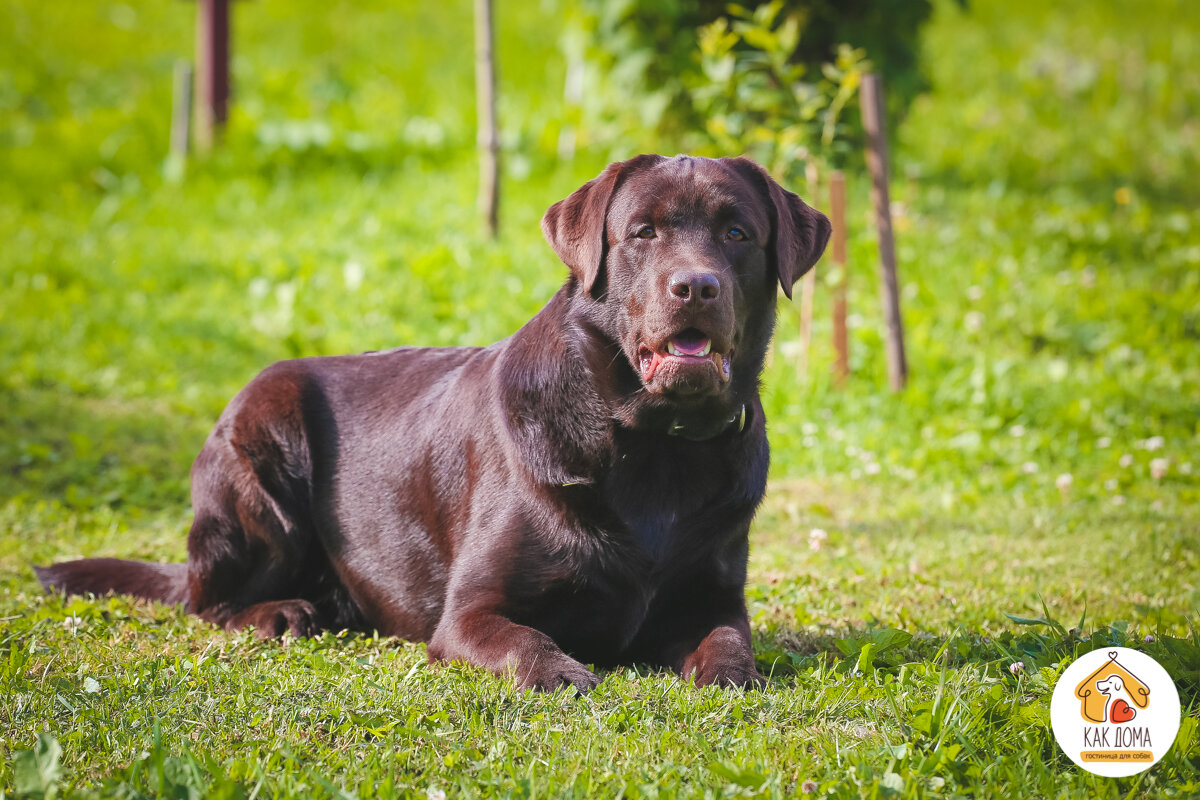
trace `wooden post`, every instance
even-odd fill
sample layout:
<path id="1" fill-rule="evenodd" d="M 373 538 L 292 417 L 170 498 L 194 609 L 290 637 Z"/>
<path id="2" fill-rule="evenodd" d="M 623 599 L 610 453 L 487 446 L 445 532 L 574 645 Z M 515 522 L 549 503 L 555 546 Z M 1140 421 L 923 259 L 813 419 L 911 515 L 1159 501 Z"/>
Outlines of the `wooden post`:
<path id="1" fill-rule="evenodd" d="M 800 352 L 798 366 L 798 376 L 803 382 L 807 373 L 811 345 L 813 308 L 816 286 L 816 268 L 815 266 L 801 278 L 800 329 Z M 819 189 L 819 172 L 816 164 L 810 157 L 805 167 L 805 176 L 808 195 L 814 205 L 818 203 Z"/>
<path id="2" fill-rule="evenodd" d="M 230 25 L 229 0 L 197 0 L 196 41 L 196 144 L 199 151 L 208 151 L 217 140 L 227 120 L 230 89 Z"/>
<path id="3" fill-rule="evenodd" d="M 478 204 L 488 237 L 495 238 L 498 230 L 499 179 L 499 145 L 497 128 L 495 91 L 496 79 L 493 50 L 492 0 L 475 0 L 475 71 L 477 102 L 477 144 L 480 161 L 480 178 Z"/>
<path id="4" fill-rule="evenodd" d="M 834 382 L 836 386 L 843 386 L 849 374 L 848 334 L 846 325 L 848 272 L 847 265 L 847 240 L 845 202 L 845 181 L 843 172 L 839 170 L 832 173 L 830 183 L 830 212 L 832 227 L 832 258 L 836 275 L 833 299 L 833 342 L 835 350 L 835 361 L 833 366 Z"/>
<path id="5" fill-rule="evenodd" d="M 190 137 L 192 102 L 192 68 L 190 63 L 183 59 L 175 61 L 173 76 L 172 111 L 168 157 L 165 164 L 164 173 L 168 181 L 177 181 L 183 178 L 190 144 Z"/>
<path id="6" fill-rule="evenodd" d="M 568 50 L 563 100 L 565 121 L 560 132 L 557 149 L 559 160 L 570 161 L 575 157 L 578 136 L 577 127 L 581 120 L 581 111 L 583 106 L 586 74 L 586 63 L 583 56 L 585 44 L 581 36 L 579 41 L 569 40 L 571 45 Z"/>
<path id="7" fill-rule="evenodd" d="M 860 91 L 861 116 L 867 137 L 867 163 L 872 179 L 871 197 L 875 215 L 880 257 L 881 292 L 886 335 L 889 380 L 892 391 L 900 391 L 906 386 L 908 373 L 905 352 L 899 294 L 893 230 L 891 221 L 888 182 L 888 155 L 884 98 L 879 76 L 873 73 L 865 76 Z"/>

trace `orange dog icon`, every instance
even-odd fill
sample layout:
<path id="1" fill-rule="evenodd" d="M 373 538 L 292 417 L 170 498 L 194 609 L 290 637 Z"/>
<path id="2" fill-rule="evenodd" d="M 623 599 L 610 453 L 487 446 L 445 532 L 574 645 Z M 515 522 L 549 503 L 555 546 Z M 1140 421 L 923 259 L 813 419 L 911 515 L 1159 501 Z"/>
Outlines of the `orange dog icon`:
<path id="1" fill-rule="evenodd" d="M 1109 652 L 1109 660 L 1080 683 L 1074 692 L 1081 702 L 1081 715 L 1090 722 L 1099 723 L 1109 722 L 1117 724 L 1130 721 L 1136 716 L 1136 708 L 1144 709 L 1148 706 L 1150 689 L 1116 660 L 1117 652 Z"/>

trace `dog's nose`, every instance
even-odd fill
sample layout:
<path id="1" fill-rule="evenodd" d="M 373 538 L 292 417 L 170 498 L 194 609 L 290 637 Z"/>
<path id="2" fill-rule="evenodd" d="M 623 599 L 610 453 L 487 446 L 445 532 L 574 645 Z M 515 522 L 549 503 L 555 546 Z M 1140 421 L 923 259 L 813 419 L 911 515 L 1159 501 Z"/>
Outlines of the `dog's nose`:
<path id="1" fill-rule="evenodd" d="M 672 295 L 688 304 L 705 304 L 717 298 L 720 293 L 720 285 L 716 276 L 708 272 L 685 271 L 678 271 L 670 276 L 668 288 Z"/>

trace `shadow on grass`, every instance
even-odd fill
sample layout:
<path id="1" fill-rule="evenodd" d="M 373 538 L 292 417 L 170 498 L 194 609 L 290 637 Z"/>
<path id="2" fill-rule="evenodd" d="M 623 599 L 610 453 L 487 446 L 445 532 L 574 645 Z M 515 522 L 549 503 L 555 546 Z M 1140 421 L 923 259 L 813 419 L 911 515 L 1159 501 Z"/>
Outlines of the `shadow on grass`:
<path id="1" fill-rule="evenodd" d="M 946 635 L 923 633 L 912 635 L 895 629 L 862 627 L 826 633 L 778 628 L 755 636 L 756 661 L 761 672 L 775 680 L 786 681 L 809 669 L 820 668 L 851 674 L 879 672 L 896 674 L 905 665 L 924 664 L 940 669 L 955 670 L 973 666 L 993 678 L 1015 681 L 1019 674 L 1036 675 L 1044 668 L 1060 670 L 1086 653 L 1103 648 L 1124 647 L 1139 650 L 1156 659 L 1173 678 L 1184 709 L 1200 704 L 1200 635 L 1193 626 L 1189 639 L 1169 636 L 1130 637 L 1127 622 L 1118 621 L 1084 631 L 1074 628 L 1068 629 L 1052 618 L 1011 618 L 1015 628 L 992 637 L 959 630 Z"/>

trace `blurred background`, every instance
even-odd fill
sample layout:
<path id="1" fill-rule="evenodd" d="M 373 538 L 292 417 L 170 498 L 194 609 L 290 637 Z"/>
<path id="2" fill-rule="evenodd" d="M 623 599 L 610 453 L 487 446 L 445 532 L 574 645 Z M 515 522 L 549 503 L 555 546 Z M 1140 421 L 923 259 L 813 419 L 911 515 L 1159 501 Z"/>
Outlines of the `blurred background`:
<path id="1" fill-rule="evenodd" d="M 827 258 L 818 268 L 812 347 L 802 370 L 797 306 L 783 302 L 765 393 L 771 427 L 777 523 L 799 525 L 824 507 L 811 497 L 847 484 L 887 496 L 894 507 L 964 511 L 995 497 L 1015 506 L 1088 501 L 1098 514 L 1135 499 L 1147 513 L 1171 514 L 1198 499 L 1200 464 L 1200 116 L 1200 10 L 1187 0 L 888 2 L 810 0 L 742 7 L 706 0 L 648 3 L 559 0 L 494 4 L 501 183 L 499 237 L 491 240 L 479 224 L 472 4 L 248 0 L 232 4 L 232 100 L 223 140 L 206 155 L 169 159 L 174 65 L 194 56 L 194 3 L 3 1 L 0 48 L 0 508 L 14 530 L 36 509 L 115 510 L 122 521 L 165 509 L 185 515 L 189 464 L 226 401 L 262 367 L 279 358 L 360 351 L 403 344 L 478 345 L 504 338 L 537 310 L 564 280 L 565 270 L 541 239 L 537 223 L 544 209 L 615 160 L 643 151 L 754 155 L 817 207 L 828 208 L 827 188 L 805 182 L 805 168 L 845 170 L 848 184 L 850 379 L 840 390 L 832 382 Z M 903 394 L 887 391 L 874 237 L 856 89 L 867 69 L 884 76 L 892 147 L 892 202 L 911 380 Z M 176 528 L 166 534 L 173 555 L 183 547 Z"/>

